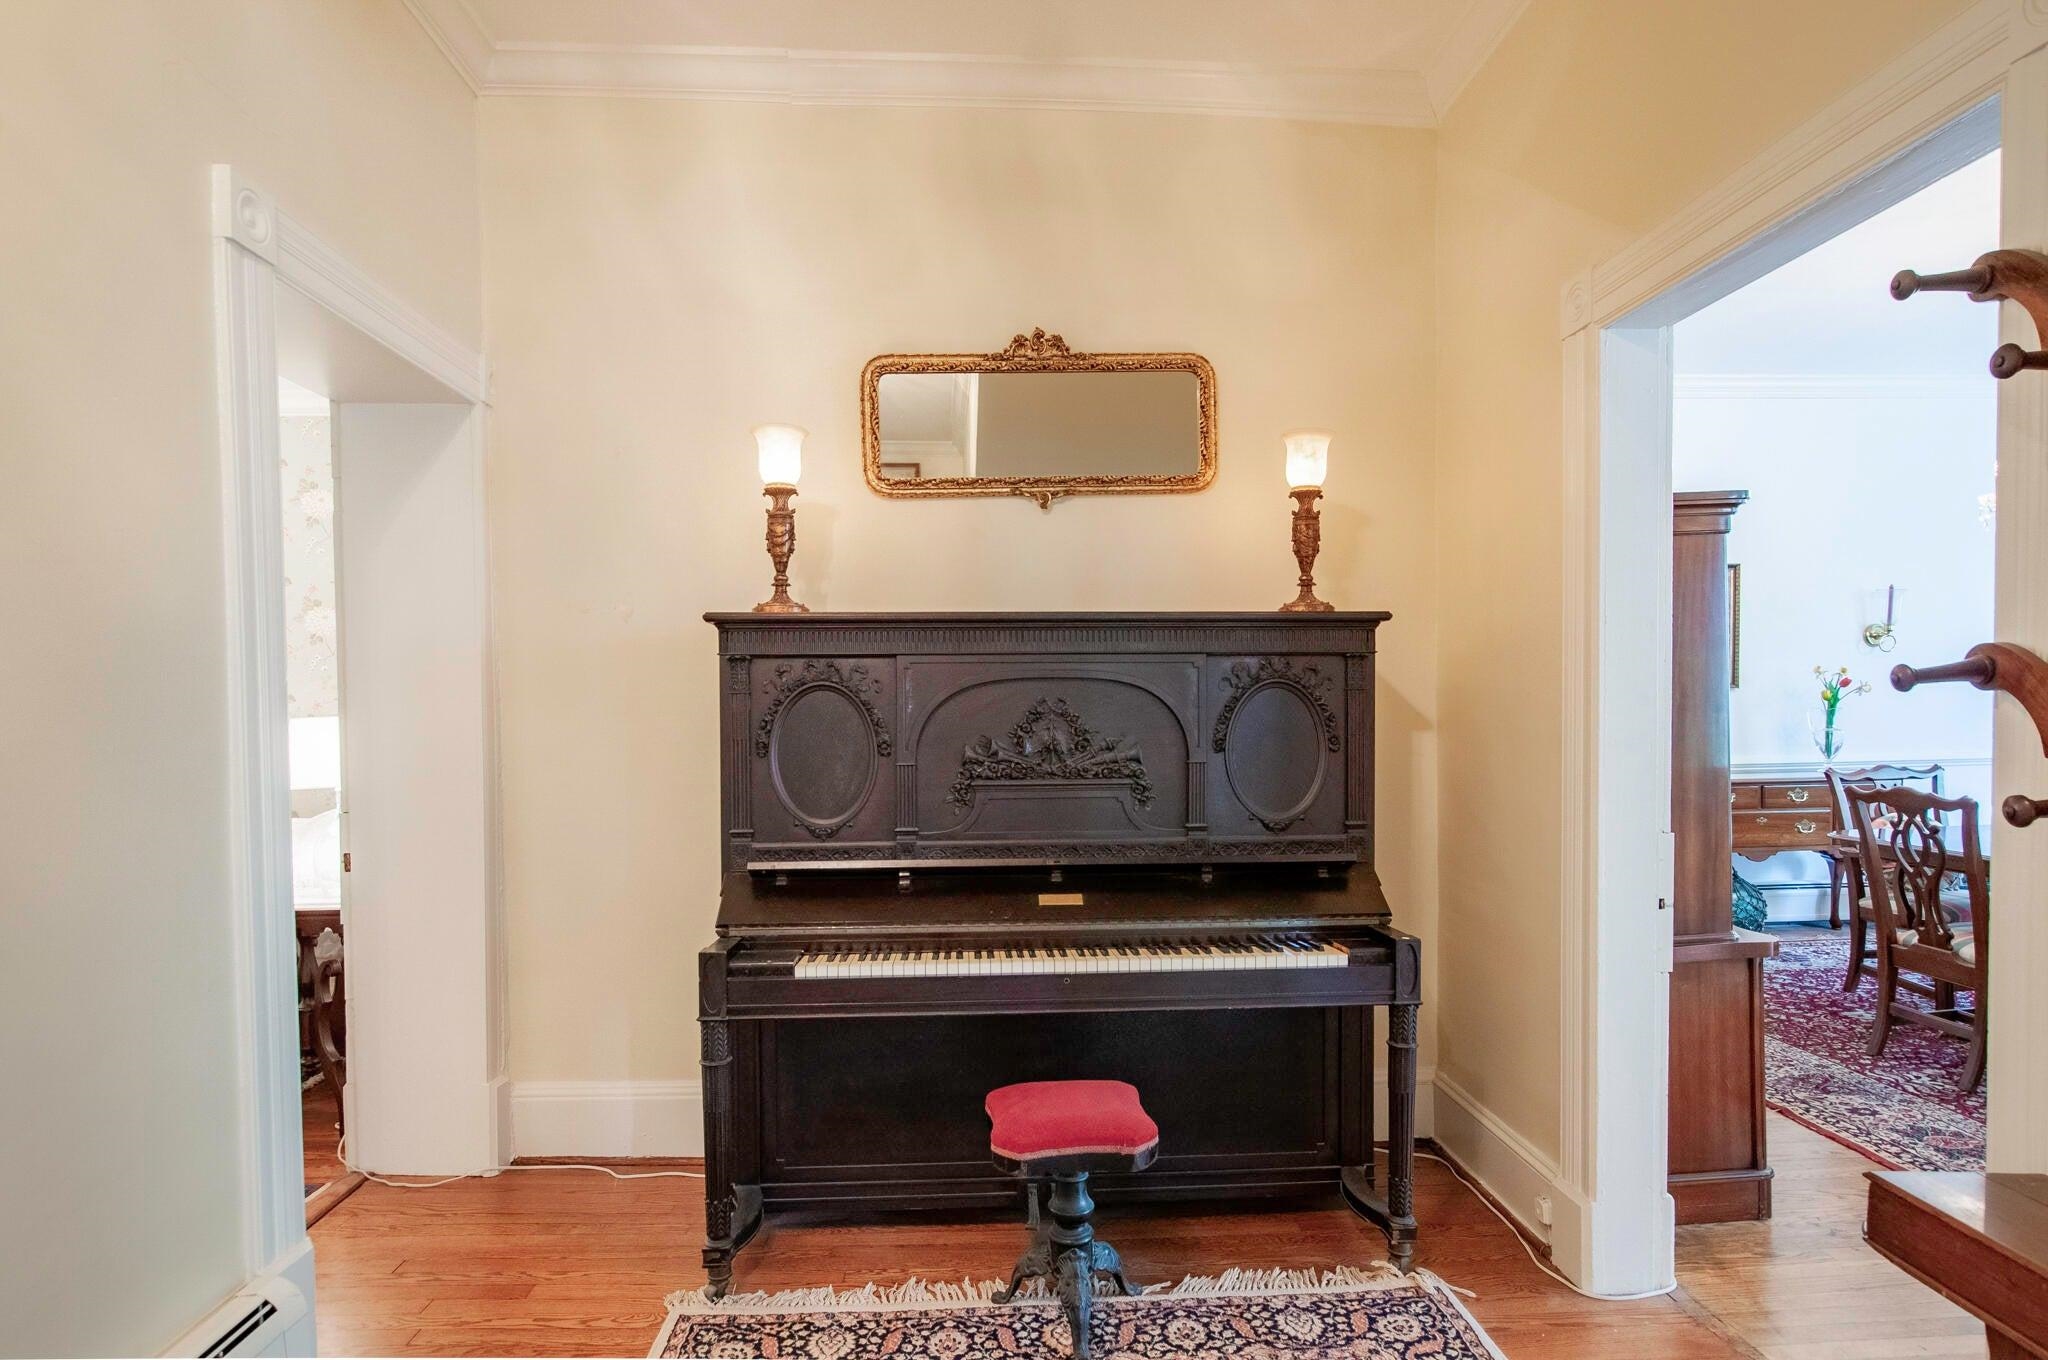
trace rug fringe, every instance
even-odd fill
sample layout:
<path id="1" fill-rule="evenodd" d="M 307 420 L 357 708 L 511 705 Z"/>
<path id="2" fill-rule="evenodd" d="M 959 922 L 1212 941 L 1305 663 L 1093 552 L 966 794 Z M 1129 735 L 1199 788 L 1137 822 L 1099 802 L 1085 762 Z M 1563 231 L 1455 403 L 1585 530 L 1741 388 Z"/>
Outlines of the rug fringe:
<path id="1" fill-rule="evenodd" d="M 664 1300 L 671 1313 L 756 1312 L 976 1306 L 992 1304 L 1005 1281 L 963 1279 L 957 1283 L 912 1278 L 894 1286 L 871 1282 L 859 1288 L 839 1289 L 829 1286 L 732 1294 L 714 1300 L 704 1289 L 675 1291 Z M 1369 1268 L 1230 1270 L 1214 1276 L 1188 1276 L 1174 1284 L 1162 1283 L 1144 1287 L 1142 1298 L 1247 1296 L 1273 1293 L 1330 1290 L 1380 1290 L 1415 1285 L 1446 1292 L 1459 1292 L 1426 1270 L 1405 1274 L 1384 1261 Z M 1017 1295 L 1022 1300 L 1046 1302 L 1052 1298 L 1041 1279 L 1027 1280 Z M 1097 1280 L 1098 1294 L 1115 1298 L 1114 1287 L 1105 1280 Z"/>

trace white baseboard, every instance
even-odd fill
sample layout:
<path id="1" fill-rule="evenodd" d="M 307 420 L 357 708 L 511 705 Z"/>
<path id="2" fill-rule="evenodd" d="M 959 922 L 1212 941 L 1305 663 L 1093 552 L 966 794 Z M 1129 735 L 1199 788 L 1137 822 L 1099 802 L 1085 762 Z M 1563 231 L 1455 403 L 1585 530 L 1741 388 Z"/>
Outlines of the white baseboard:
<path id="1" fill-rule="evenodd" d="M 1562 1225 L 1561 1220 L 1576 1211 L 1575 1201 L 1559 1188 L 1561 1169 L 1448 1075 L 1438 1072 L 1432 1083 L 1436 1096 L 1433 1125 L 1435 1141 L 1533 1237 L 1548 1244 Z M 1549 1200 L 1551 1223 L 1543 1223 L 1538 1200 Z M 1556 1240 L 1570 1240 L 1569 1233 Z"/>
<path id="2" fill-rule="evenodd" d="M 510 1083 L 509 1114 L 512 1156 L 620 1158 L 625 1157 L 698 1157 L 703 1155 L 702 1088 L 698 1080 L 554 1081 L 521 1080 Z M 1437 1122 L 1433 1072 L 1419 1072 L 1415 1115 L 1417 1136 L 1432 1137 Z M 1374 1137 L 1386 1137 L 1386 1111 L 1384 1099 L 1376 1100 Z"/>
<path id="3" fill-rule="evenodd" d="M 510 1096 L 511 1141 L 513 1156 L 652 1157 L 698 1157 L 703 1155 L 702 1082 L 692 1079 L 627 1081 L 513 1081 Z"/>

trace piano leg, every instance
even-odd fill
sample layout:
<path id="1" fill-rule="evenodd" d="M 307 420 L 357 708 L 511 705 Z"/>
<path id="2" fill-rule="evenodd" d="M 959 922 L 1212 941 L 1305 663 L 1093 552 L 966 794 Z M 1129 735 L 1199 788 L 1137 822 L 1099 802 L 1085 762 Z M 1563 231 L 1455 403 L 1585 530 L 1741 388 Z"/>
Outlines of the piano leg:
<path id="1" fill-rule="evenodd" d="M 1370 1158 L 1364 1166 L 1344 1167 L 1339 1180 L 1348 1206 L 1386 1232 L 1392 1263 L 1405 1272 L 1412 1264 L 1417 1229 L 1413 1211 L 1414 1109 L 1416 1090 L 1416 1042 L 1418 1005 L 1389 1006 L 1388 1067 L 1389 1162 L 1385 1196 L 1378 1194 Z"/>
<path id="2" fill-rule="evenodd" d="M 1398 1005 L 1390 1008 L 1388 1044 L 1389 1076 L 1389 1113 L 1388 1234 L 1396 1265 L 1406 1271 L 1412 1263 L 1416 1226 L 1413 1210 L 1414 1116 L 1417 1074 L 1416 1059 L 1418 1006 Z"/>
<path id="3" fill-rule="evenodd" d="M 762 1212 L 759 1186 L 737 1183 L 738 1152 L 736 1128 L 737 1106 L 733 1036 L 730 1023 L 722 1019 L 700 1019 L 705 1121 L 705 1200 L 706 1240 L 702 1255 L 712 1297 L 722 1297 L 730 1288 L 734 1257 L 759 1227 Z"/>

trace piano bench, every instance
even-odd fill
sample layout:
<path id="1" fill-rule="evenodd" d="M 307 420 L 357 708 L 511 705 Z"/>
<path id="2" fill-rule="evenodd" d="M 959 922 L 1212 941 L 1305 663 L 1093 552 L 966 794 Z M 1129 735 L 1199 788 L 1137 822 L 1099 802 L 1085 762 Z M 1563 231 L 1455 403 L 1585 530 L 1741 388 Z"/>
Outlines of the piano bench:
<path id="1" fill-rule="evenodd" d="M 990 1092 L 984 1104 L 991 1121 L 991 1149 L 996 1165 L 1030 1180 L 1049 1179 L 1052 1187 L 1047 1206 L 1051 1225 L 1038 1229 L 1036 1187 L 1029 1188 L 1035 1237 L 995 1301 L 1009 1303 L 1026 1277 L 1046 1278 L 1066 1317 L 1076 1360 L 1090 1360 L 1089 1331 L 1096 1274 L 1108 1274 L 1127 1297 L 1140 1292 L 1126 1280 L 1115 1248 L 1094 1237 L 1088 1181 L 1090 1173 L 1138 1171 L 1150 1165 L 1157 1155 L 1158 1131 L 1133 1086 L 1122 1081 L 1074 1080 L 1019 1083 Z"/>

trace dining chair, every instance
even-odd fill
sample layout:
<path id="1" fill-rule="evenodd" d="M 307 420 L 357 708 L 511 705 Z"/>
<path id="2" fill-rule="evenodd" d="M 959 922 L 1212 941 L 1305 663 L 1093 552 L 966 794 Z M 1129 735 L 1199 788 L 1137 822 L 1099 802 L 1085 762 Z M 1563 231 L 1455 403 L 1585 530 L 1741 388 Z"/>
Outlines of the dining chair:
<path id="1" fill-rule="evenodd" d="M 1876 932 L 1877 1007 L 1867 1052 L 1880 1057 L 1896 1020 L 1970 1040 L 1970 1051 L 1958 1084 L 1962 1093 L 1973 1092 L 1984 1076 L 1988 1012 L 1989 879 L 1982 853 L 1976 800 L 1969 798 L 1948 799 L 1905 786 L 1867 788 L 1849 785 L 1844 788 L 1860 843 L 1860 858 Z M 1933 1006 L 1923 1009 L 1898 1000 L 1902 972 L 1918 975 L 1932 984 Z M 1964 1011 L 1956 1001 L 1959 990 L 1974 993 L 1974 1010 Z M 1949 890 L 1948 880 L 1959 874 L 1963 892 Z"/>
<path id="2" fill-rule="evenodd" d="M 1839 928 L 1844 917 L 1844 890 L 1848 897 L 1846 913 L 1851 932 L 1848 964 L 1842 990 L 1853 993 L 1865 973 L 1872 971 L 1868 932 L 1870 917 L 1867 889 L 1863 885 L 1859 855 L 1855 848 L 1836 844 L 1819 852 L 1829 861 L 1830 929 Z M 1938 797 L 1944 793 L 1942 765 L 1913 766 L 1882 764 L 1846 770 L 1827 769 L 1823 772 L 1831 790 L 1836 826 L 1853 834 L 1855 829 L 1845 792 L 1846 787 L 1882 787 L 1919 786 Z"/>

